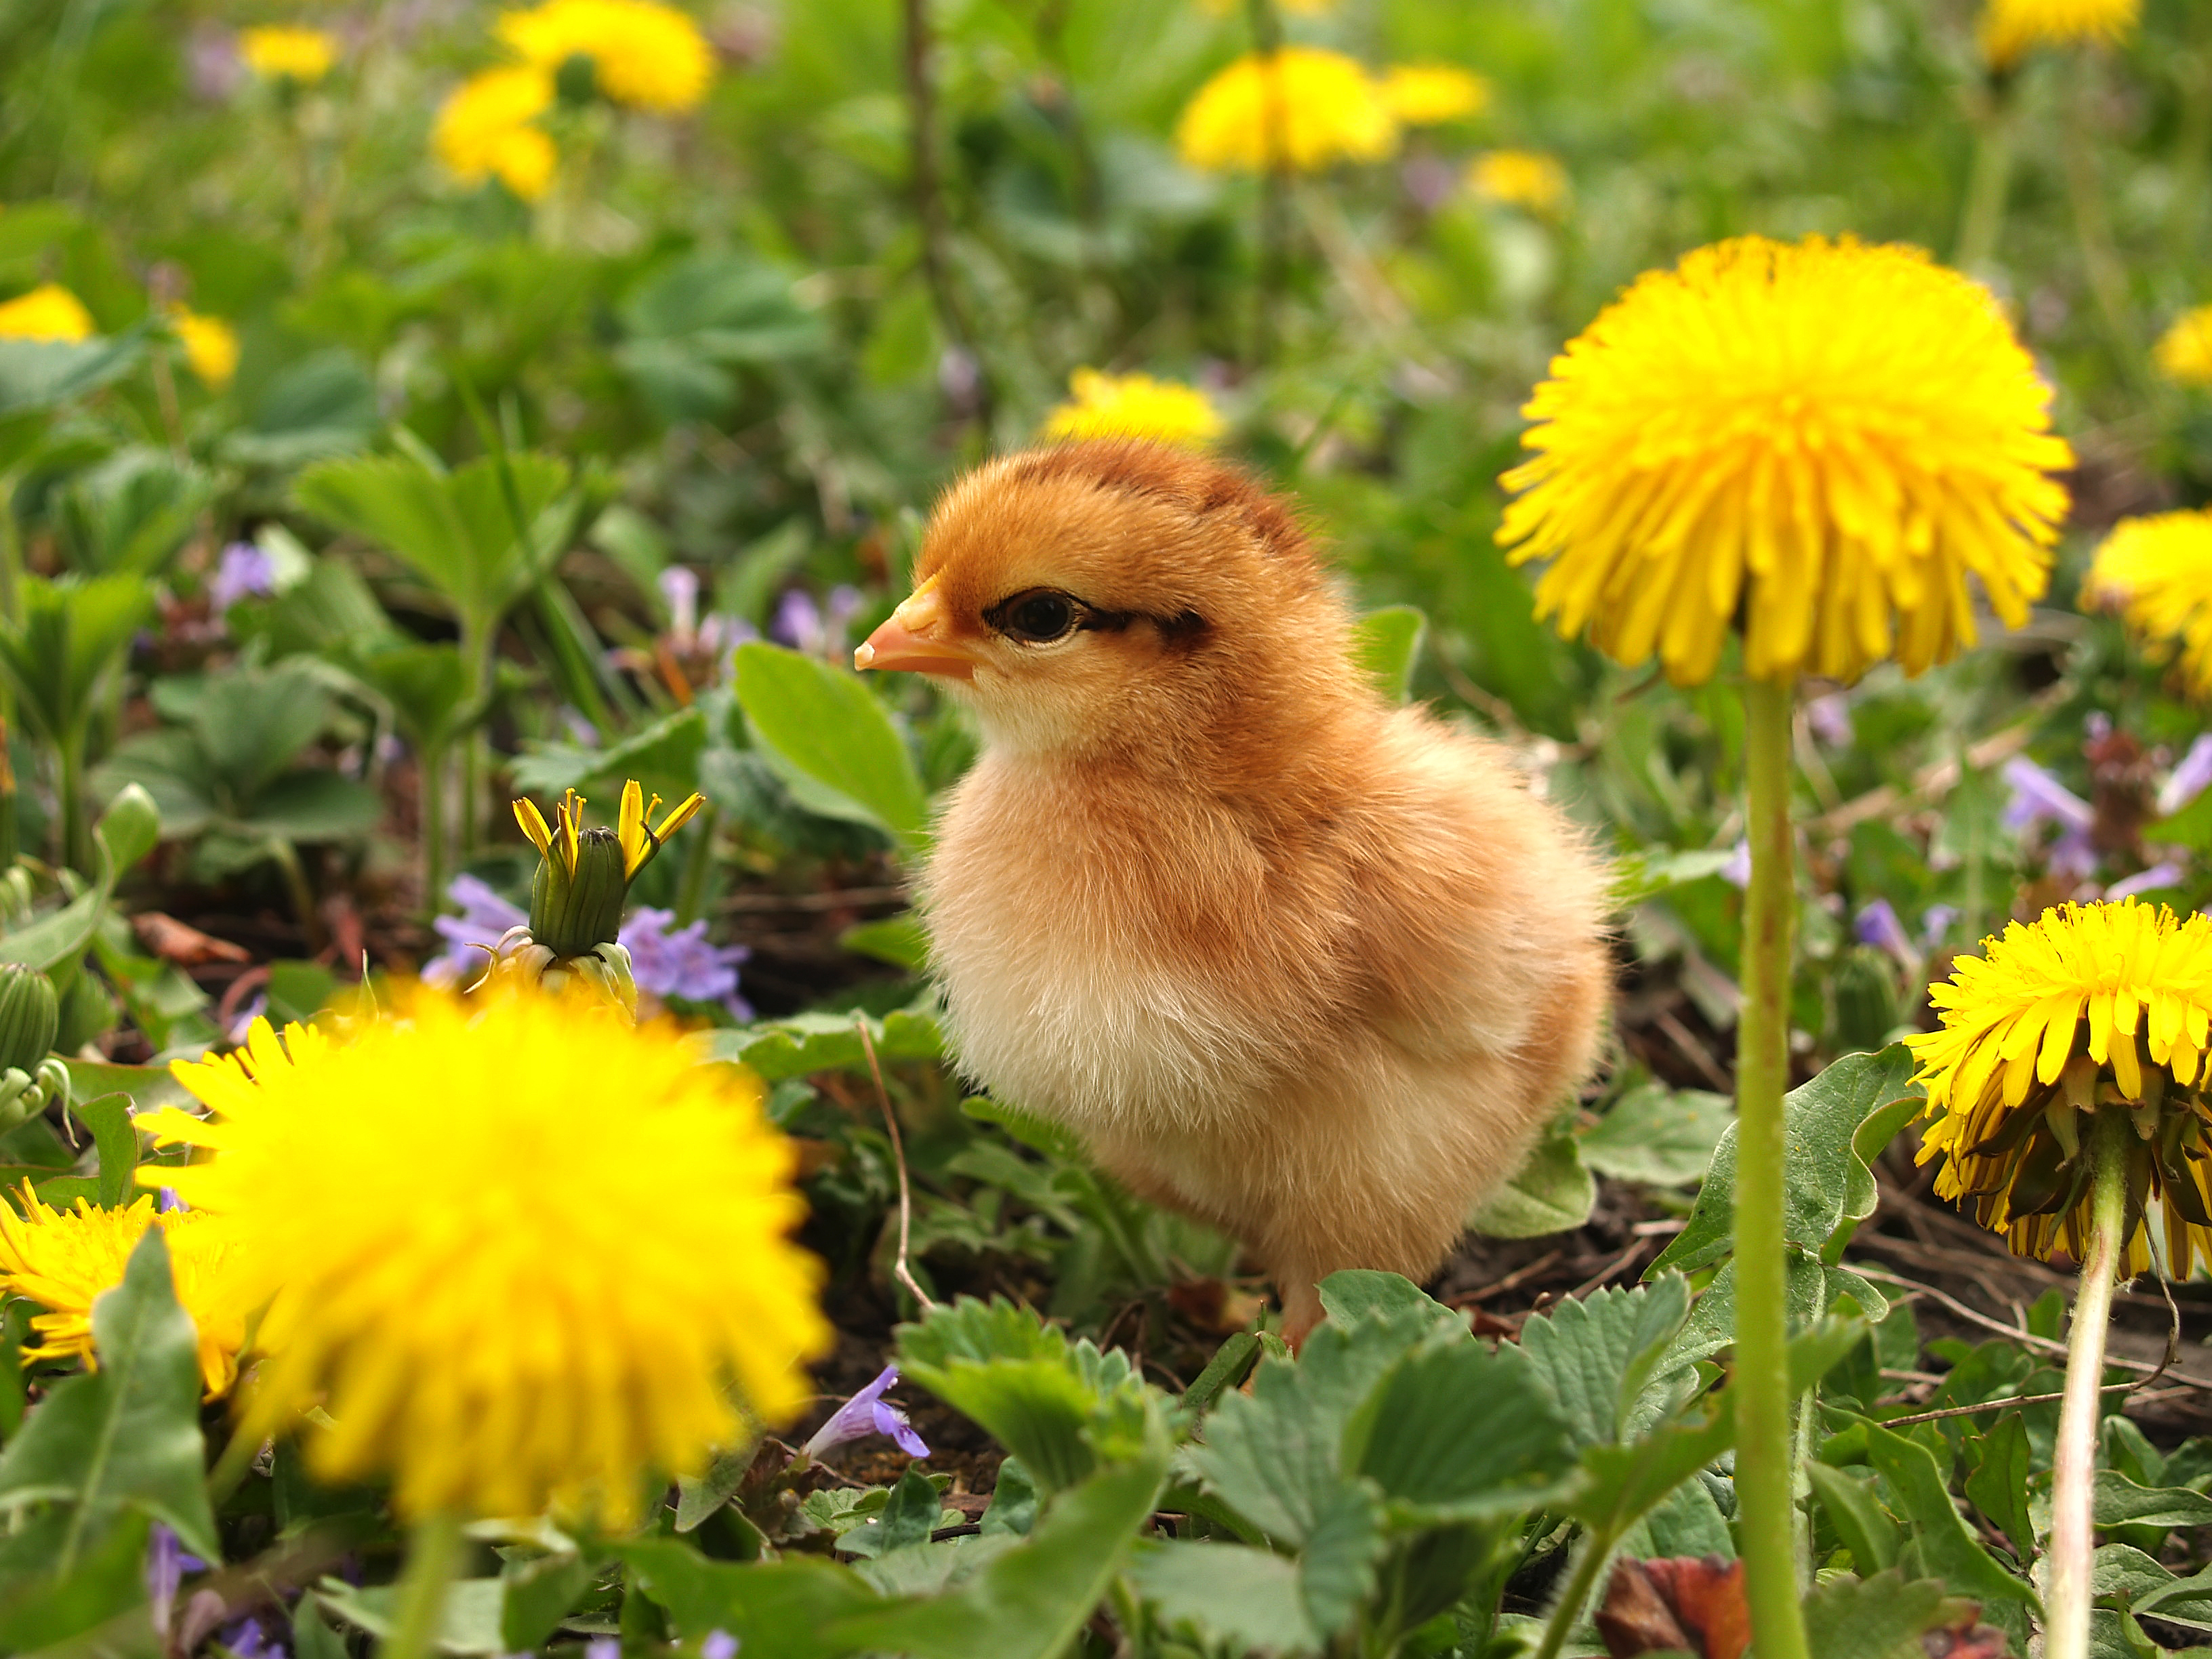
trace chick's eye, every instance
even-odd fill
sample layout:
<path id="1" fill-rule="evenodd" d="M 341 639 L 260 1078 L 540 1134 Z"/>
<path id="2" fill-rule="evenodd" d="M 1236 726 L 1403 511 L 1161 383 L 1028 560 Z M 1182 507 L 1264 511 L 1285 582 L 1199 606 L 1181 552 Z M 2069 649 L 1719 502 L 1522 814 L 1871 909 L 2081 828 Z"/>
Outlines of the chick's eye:
<path id="1" fill-rule="evenodd" d="M 1005 632 L 1015 639 L 1033 643 L 1048 642 L 1064 637 L 1074 627 L 1077 617 L 1075 604 L 1066 594 L 1051 592 L 1038 592 L 1018 597 L 1006 607 L 1001 625 Z"/>

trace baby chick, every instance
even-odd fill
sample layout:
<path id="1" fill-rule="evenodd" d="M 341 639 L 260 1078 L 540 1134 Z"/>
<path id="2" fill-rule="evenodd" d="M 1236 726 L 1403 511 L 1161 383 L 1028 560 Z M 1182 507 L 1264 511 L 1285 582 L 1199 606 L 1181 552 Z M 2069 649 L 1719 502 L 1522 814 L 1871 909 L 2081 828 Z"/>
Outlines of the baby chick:
<path id="1" fill-rule="evenodd" d="M 1589 1072 L 1610 991 L 1601 867 L 1555 810 L 1530 794 L 1495 748 L 1377 696 L 1349 657 L 1350 618 L 1290 510 L 1243 476 L 1209 459 L 1130 441 L 1036 449 L 993 461 L 954 484 L 938 506 L 916 566 L 917 589 L 855 653 L 855 666 L 931 673 L 974 713 L 984 748 L 948 802 L 920 888 L 951 1030 L 963 1071 L 999 1097 L 1076 1130 L 1102 1166 L 1141 1195 L 1243 1240 L 1274 1279 L 1294 1342 L 1322 1318 L 1317 1281 L 1348 1267 L 1429 1276 L 1458 1241 L 1470 1208 L 1513 1175 L 1547 1118 Z"/>

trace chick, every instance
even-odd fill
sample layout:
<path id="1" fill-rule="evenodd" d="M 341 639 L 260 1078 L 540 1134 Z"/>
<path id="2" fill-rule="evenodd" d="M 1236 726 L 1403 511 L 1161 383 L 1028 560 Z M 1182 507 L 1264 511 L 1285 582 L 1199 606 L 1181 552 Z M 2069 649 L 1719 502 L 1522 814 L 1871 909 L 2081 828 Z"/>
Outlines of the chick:
<path id="1" fill-rule="evenodd" d="M 963 1071 L 995 1095 L 1074 1129 L 1102 1166 L 1140 1195 L 1243 1240 L 1273 1278 L 1293 1342 L 1322 1318 L 1317 1281 L 1339 1268 L 1377 1267 L 1425 1279 L 1457 1243 L 1471 1207 L 1512 1176 L 1548 1117 L 1590 1071 L 1611 990 L 1601 866 L 1556 811 L 1530 793 L 1495 748 L 1376 696 L 1349 657 L 1350 618 L 1291 511 L 1243 476 L 1211 460 L 1135 441 L 1091 441 L 1015 453 L 965 476 L 939 501 L 916 565 L 917 589 L 855 653 L 855 666 L 931 673 L 973 712 L 984 747 L 947 804 L 920 889 L 951 1031 Z"/>

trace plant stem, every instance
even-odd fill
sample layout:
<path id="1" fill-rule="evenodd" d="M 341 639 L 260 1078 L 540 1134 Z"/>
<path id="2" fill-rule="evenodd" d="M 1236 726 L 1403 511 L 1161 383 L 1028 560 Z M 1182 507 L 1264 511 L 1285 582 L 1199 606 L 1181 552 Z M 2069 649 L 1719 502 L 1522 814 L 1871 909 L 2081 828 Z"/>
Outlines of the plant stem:
<path id="1" fill-rule="evenodd" d="M 2092 1502 L 2106 1345 L 2125 1218 L 2126 1158 L 2132 1129 L 2125 1109 L 2107 1106 L 2094 1114 L 2090 1153 L 2094 1165 L 2089 1235 L 2073 1312 L 2054 1467 L 2048 1618 L 2043 1638 L 2045 1659 L 2087 1659 L 2094 1540 Z"/>
<path id="2" fill-rule="evenodd" d="M 448 1589 L 460 1564 L 464 1544 L 462 1519 L 457 1512 L 443 1510 L 416 1522 L 410 1534 L 407 1560 L 399 1585 L 392 1636 L 380 1648 L 378 1659 L 426 1659 L 433 1652 Z"/>
<path id="3" fill-rule="evenodd" d="M 446 795 L 447 748 L 444 744 L 423 744 L 417 747 L 418 807 L 423 851 L 423 874 L 421 909 L 425 919 L 437 915 L 442 902 L 445 886 Z"/>
<path id="4" fill-rule="evenodd" d="M 1785 1086 L 1794 901 L 1794 848 L 1789 804 L 1793 686 L 1753 679 L 1745 684 L 1747 811 L 1751 863 L 1741 964 L 1742 1002 L 1737 1061 L 1738 1148 L 1733 1262 L 1736 1279 L 1736 1476 L 1747 1594 L 1755 1645 L 1762 1659 L 1807 1659 L 1808 1647 L 1800 1608 L 1787 1343 L 1784 1091 Z"/>
<path id="5" fill-rule="evenodd" d="M 271 860 L 277 865 L 295 912 L 301 926 L 306 949 L 310 956 L 318 955 L 329 943 L 313 891 L 296 848 L 285 837 L 272 836 L 264 843 Z"/>
<path id="6" fill-rule="evenodd" d="M 677 896 L 675 923 L 684 927 L 697 919 L 704 907 L 708 880 L 711 872 L 713 840 L 719 823 L 719 809 L 709 805 L 701 815 L 701 821 L 688 848 Z"/>
<path id="7" fill-rule="evenodd" d="M 1547 1620 L 1541 1642 L 1533 1659 L 1556 1659 L 1571 1629 L 1577 1621 L 1594 1589 L 1596 1577 L 1611 1555 L 1618 1537 L 1613 1533 L 1594 1531 L 1588 1535 L 1582 1556 L 1577 1559 L 1567 1585 Z"/>
<path id="8" fill-rule="evenodd" d="M 64 732 L 57 744 L 58 792 L 60 797 L 61 861 L 89 878 L 94 876 L 91 845 L 83 799 L 83 762 L 84 732 L 80 730 Z"/>
<path id="9" fill-rule="evenodd" d="M 2007 74 L 1992 77 L 1987 84 L 1985 100 L 1976 113 L 1974 146 L 1960 226 L 1952 264 L 1970 274 L 1978 274 L 1995 257 L 2002 234 L 2008 198 L 2014 141 L 2013 77 Z"/>
<path id="10" fill-rule="evenodd" d="M 2094 128 L 2094 99 L 2098 78 L 2092 65 L 2085 64 L 2075 76 L 2074 131 L 2062 146 L 2065 181 L 2085 276 L 2124 382 L 2140 392 L 2147 388 L 2141 348 L 2136 339 L 2126 273 L 2114 246 L 2110 218 L 2097 173 L 2092 137 Z"/>

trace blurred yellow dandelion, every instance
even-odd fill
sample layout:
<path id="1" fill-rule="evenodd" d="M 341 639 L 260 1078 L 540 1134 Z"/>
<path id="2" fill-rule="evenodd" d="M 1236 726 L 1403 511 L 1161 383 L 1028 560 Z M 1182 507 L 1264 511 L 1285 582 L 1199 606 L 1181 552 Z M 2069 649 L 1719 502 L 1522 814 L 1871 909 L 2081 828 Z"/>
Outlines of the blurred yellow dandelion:
<path id="1" fill-rule="evenodd" d="M 2212 304 L 2194 308 L 2179 317 L 2157 343 L 2154 354 L 2155 364 L 2166 377 L 2177 384 L 2192 386 L 2212 386 Z"/>
<path id="2" fill-rule="evenodd" d="M 1392 66 L 1380 82 L 1380 95 L 1384 105 L 1400 123 L 1410 126 L 1427 125 L 1463 119 L 1481 112 L 1492 101 L 1492 89 L 1486 79 L 1454 65 L 1424 64 Z"/>
<path id="3" fill-rule="evenodd" d="M 2135 27 L 2140 15 L 2141 0 L 1988 0 L 1977 29 L 1984 54 L 1992 67 L 2008 68 L 2027 51 L 2039 45 L 2065 45 L 2081 42 L 2117 43 Z"/>
<path id="4" fill-rule="evenodd" d="M 183 348 L 188 366 L 204 384 L 217 390 L 228 385 L 235 373 L 240 348 L 235 331 L 221 319 L 179 308 L 171 313 L 168 321 Z"/>
<path id="5" fill-rule="evenodd" d="M 91 1314 L 94 1301 L 122 1281 L 129 1256 L 149 1225 L 161 1224 L 166 1234 L 175 1295 L 196 1327 L 199 1362 L 206 1393 L 211 1398 L 226 1393 L 235 1380 L 237 1355 L 243 1341 L 244 1321 L 230 1304 L 225 1273 L 234 1250 L 229 1238 L 199 1212 L 158 1212 L 150 1194 L 120 1209 L 99 1208 L 81 1198 L 71 1209 L 55 1209 L 43 1203 L 26 1181 L 17 1197 L 22 1215 L 0 1200 L 0 1296 L 21 1296 L 46 1310 L 31 1318 L 41 1346 L 25 1350 L 25 1358 L 76 1358 L 90 1367 L 96 1362 Z"/>
<path id="6" fill-rule="evenodd" d="M 806 1397 L 801 1363 L 823 1350 L 828 1331 L 815 1303 L 819 1269 L 788 1237 L 802 1214 L 788 1143 L 765 1121 L 757 1079 L 734 1067 L 704 1065 L 674 1027 L 580 1018 L 563 998 L 498 995 L 471 1005 L 419 987 L 389 999 L 390 1014 L 342 1042 L 314 1029 L 254 1024 L 244 1054 L 172 1067 L 216 1115 L 204 1121 L 171 1108 L 143 1121 L 161 1141 L 207 1148 L 208 1160 L 155 1172 L 238 1239 L 240 1306 L 264 1309 L 244 1432 L 279 1432 L 318 1403 L 332 1420 L 307 1441 L 309 1468 L 332 1481 L 390 1473 L 403 1513 L 596 1513 L 617 1526 L 634 1517 L 641 1476 L 693 1474 L 739 1430 L 731 1389 L 763 1420 L 786 1419 Z"/>
<path id="7" fill-rule="evenodd" d="M 1558 159 L 1543 152 L 1510 149 L 1483 152 L 1469 163 L 1467 174 L 1468 186 L 1480 199 L 1523 209 L 1546 217 L 1556 216 L 1565 206 L 1569 194 L 1568 175 Z"/>
<path id="8" fill-rule="evenodd" d="M 95 331 L 93 319 L 80 301 L 66 289 L 49 282 L 0 305 L 0 337 L 70 342 L 85 339 Z"/>
<path id="9" fill-rule="evenodd" d="M 1178 119 L 1176 145 L 1185 164 L 1201 169 L 1261 171 L 1279 167 L 1316 172 L 1340 161 L 1371 161 L 1387 158 L 1396 148 L 1399 128 L 1376 82 L 1360 64 L 1341 53 L 1317 48 L 1290 46 L 1272 55 L 1248 54 L 1224 68 L 1202 86 Z"/>
<path id="10" fill-rule="evenodd" d="M 2152 1200 L 2159 1201 L 2172 1274 L 2187 1278 L 2193 1258 L 2212 1262 L 2212 1205 L 2206 1127 L 2212 1109 L 2197 1093 L 2212 1027 L 2212 917 L 2199 913 L 2179 921 L 2170 909 L 2130 902 L 2051 908 L 2033 923 L 2010 922 L 2002 939 L 1984 939 L 1982 957 L 1957 958 L 1952 977 L 1930 988 L 1941 1029 L 1907 1036 L 1928 1099 L 1920 1163 L 1942 1158 L 1934 1190 L 1947 1200 L 1973 1199 L 1979 1224 L 2004 1234 L 2014 1254 L 2047 1258 L 2056 1248 L 2084 1260 L 2090 1231 L 2089 1114 L 2127 1110 L 2134 1115 L 2124 1279 L 2151 1265 L 2142 1219 Z"/>
<path id="11" fill-rule="evenodd" d="M 1535 455 L 1502 480 L 1516 492 L 1498 535 L 1514 562 L 1552 560 L 1536 590 L 1539 613 L 1630 665 L 1656 654 L 1677 684 L 1710 678 L 1729 629 L 1742 619 L 1745 672 L 1770 682 L 1811 672 L 1850 681 L 1891 654 L 1916 674 L 1976 637 L 1966 574 L 1978 574 L 1997 616 L 2017 626 L 2044 588 L 2067 492 L 2049 473 L 2071 464 L 2069 447 L 2050 431 L 2050 392 L 1987 290 L 1912 249 L 1814 238 L 1795 245 L 1744 238 L 1692 252 L 1673 270 L 1645 273 L 1564 349 L 1522 412 L 1533 422 L 1522 441 Z"/>
<path id="12" fill-rule="evenodd" d="M 541 198 L 550 185 L 557 155 L 550 137 L 530 123 L 551 105 L 553 92 L 550 78 L 538 69 L 507 67 L 483 71 L 470 78 L 448 96 L 438 112 L 432 133 L 433 151 L 460 183 L 477 184 L 495 176 L 514 195 L 528 202 Z"/>
<path id="13" fill-rule="evenodd" d="M 2136 631 L 2180 648 L 2183 674 L 2197 695 L 2212 694 L 2212 511 L 2184 510 L 2120 520 L 2097 550 L 2086 586 L 2091 599 L 2116 605 Z"/>
<path id="14" fill-rule="evenodd" d="M 694 20 L 681 11 L 650 0 L 548 0 L 533 9 L 501 13 L 495 30 L 532 67 L 555 75 L 572 58 L 590 61 L 597 90 L 614 103 L 660 113 L 679 112 L 694 107 L 702 100 L 713 74 L 713 52 Z"/>
<path id="15" fill-rule="evenodd" d="M 1108 437 L 1138 437 L 1180 447 L 1203 447 L 1215 441 L 1224 428 L 1223 418 L 1203 392 L 1193 386 L 1141 374 L 1110 375 L 1086 368 L 1075 370 L 1070 379 L 1071 398 L 1049 412 L 1043 427 L 1043 435 L 1052 440 L 1077 440 Z"/>
<path id="16" fill-rule="evenodd" d="M 290 26 L 271 26 L 244 29 L 239 38 L 240 56 L 258 77 L 269 81 L 288 80 L 305 86 L 323 79 L 336 60 L 337 43 L 332 35 L 320 29 Z"/>

